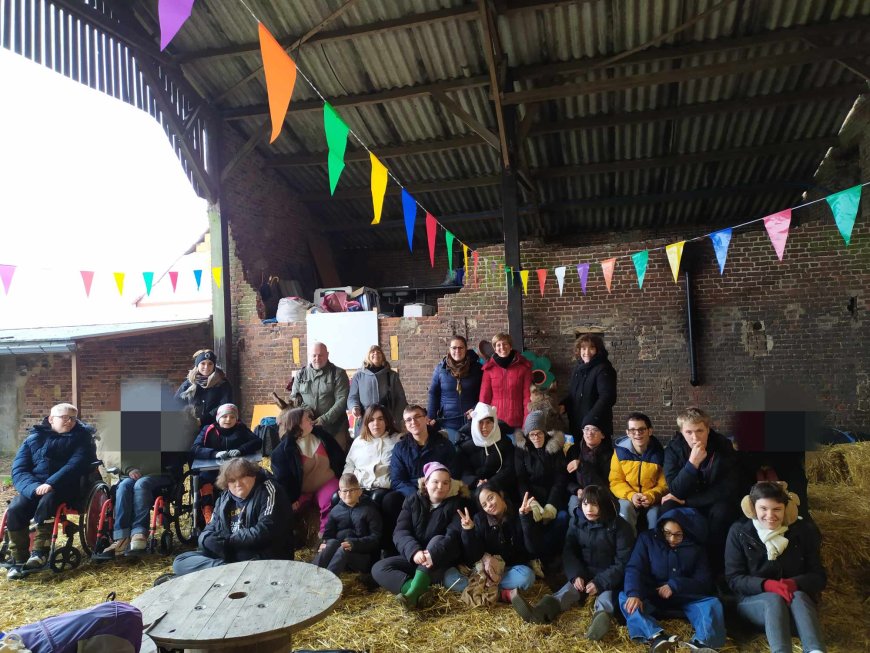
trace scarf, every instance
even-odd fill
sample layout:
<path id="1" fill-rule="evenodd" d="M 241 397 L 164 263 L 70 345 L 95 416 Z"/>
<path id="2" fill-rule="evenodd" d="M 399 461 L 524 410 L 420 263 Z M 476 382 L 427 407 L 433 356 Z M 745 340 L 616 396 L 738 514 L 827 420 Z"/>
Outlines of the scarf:
<path id="1" fill-rule="evenodd" d="M 788 530 L 788 526 L 782 526 L 774 530 L 771 530 L 764 527 L 759 520 L 753 518 L 752 522 L 759 537 L 766 547 L 768 556 L 768 560 L 776 560 L 779 556 L 783 554 L 789 544 L 789 540 L 783 536 Z"/>
<path id="2" fill-rule="evenodd" d="M 319 438 L 312 433 L 302 436 L 296 439 L 296 443 L 302 455 L 308 458 L 313 458 L 321 442 Z"/>
<path id="3" fill-rule="evenodd" d="M 486 448 L 497 443 L 501 438 L 501 430 L 496 415 L 496 408 L 479 402 L 472 413 L 471 432 L 473 442 L 478 447 Z M 482 418 L 490 418 L 494 420 L 493 428 L 489 435 L 485 437 L 481 434 L 479 423 Z"/>
<path id="4" fill-rule="evenodd" d="M 496 364 L 505 369 L 512 363 L 516 356 L 516 350 L 511 350 L 507 357 L 501 357 L 494 353 L 492 357 Z"/>
<path id="5" fill-rule="evenodd" d="M 202 388 L 206 388 L 209 379 L 209 375 L 203 375 L 196 371 L 195 376 L 194 383 Z"/>

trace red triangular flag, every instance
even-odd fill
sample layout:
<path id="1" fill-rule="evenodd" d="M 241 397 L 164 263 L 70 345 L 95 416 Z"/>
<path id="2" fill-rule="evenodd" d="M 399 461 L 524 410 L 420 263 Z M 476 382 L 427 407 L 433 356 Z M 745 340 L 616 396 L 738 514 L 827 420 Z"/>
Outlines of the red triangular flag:
<path id="1" fill-rule="evenodd" d="M 779 260 L 782 261 L 783 257 L 789 230 L 791 217 L 791 209 L 787 209 L 764 217 L 764 224 L 776 253 Z"/>
<path id="2" fill-rule="evenodd" d="M 176 271 L 169 271 L 169 276 L 174 293 L 176 292 L 177 284 L 179 273 Z"/>
<path id="3" fill-rule="evenodd" d="M 425 217 L 429 254 L 431 267 L 434 267 L 434 258 L 436 235 L 437 221 L 431 213 L 427 212 Z"/>
<path id="4" fill-rule="evenodd" d="M 91 289 L 93 278 L 95 273 L 92 271 L 80 271 L 85 288 L 86 296 L 89 297 Z"/>
<path id="5" fill-rule="evenodd" d="M 297 73 L 296 65 L 283 48 L 262 23 L 258 24 L 260 45 L 268 97 L 272 127 L 272 132 L 270 142 L 274 142 L 279 135 L 285 119 L 295 84 Z"/>
<path id="6" fill-rule="evenodd" d="M 536 269 L 538 279 L 541 296 L 544 296 L 545 287 L 547 274 L 547 269 Z"/>
<path id="7" fill-rule="evenodd" d="M 606 286 L 609 292 L 611 292 L 611 286 L 612 278 L 616 262 L 616 258 L 610 258 L 600 262 L 605 280 Z"/>

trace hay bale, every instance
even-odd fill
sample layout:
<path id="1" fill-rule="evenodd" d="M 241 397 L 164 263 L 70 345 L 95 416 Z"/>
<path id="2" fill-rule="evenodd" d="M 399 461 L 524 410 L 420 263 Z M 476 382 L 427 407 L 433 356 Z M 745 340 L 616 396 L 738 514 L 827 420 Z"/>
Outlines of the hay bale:
<path id="1" fill-rule="evenodd" d="M 807 474 L 810 484 L 829 485 L 850 485 L 865 491 L 870 491 L 870 442 L 861 442 L 850 444 L 841 444 L 824 447 L 818 451 L 808 455 Z"/>

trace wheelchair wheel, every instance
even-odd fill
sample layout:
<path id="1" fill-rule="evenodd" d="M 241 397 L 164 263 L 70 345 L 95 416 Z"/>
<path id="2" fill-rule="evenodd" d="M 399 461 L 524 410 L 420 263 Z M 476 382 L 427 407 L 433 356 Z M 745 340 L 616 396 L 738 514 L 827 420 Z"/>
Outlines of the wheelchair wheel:
<path id="1" fill-rule="evenodd" d="M 111 540 L 111 532 L 100 533 L 100 517 L 105 508 L 110 508 L 106 503 L 110 501 L 110 487 L 104 482 L 100 481 L 93 484 L 88 493 L 79 516 L 79 539 L 85 555 L 89 557 L 93 552 L 103 549 Z M 103 530 L 110 531 L 111 527 L 110 520 L 104 520 L 104 526 Z"/>
<path id="2" fill-rule="evenodd" d="M 167 529 L 161 534 L 159 543 L 158 548 L 159 553 L 165 556 L 170 554 L 172 550 L 173 546 L 173 532 Z"/>
<path id="3" fill-rule="evenodd" d="M 0 567 L 8 567 L 13 562 L 11 558 L 9 536 L 7 532 L 7 515 L 5 511 L 0 519 Z"/>
<path id="4" fill-rule="evenodd" d="M 190 472 L 186 472 L 181 480 L 174 489 L 172 500 L 170 504 L 171 515 L 175 530 L 180 542 L 187 545 L 195 543 L 204 525 L 201 515 L 194 515 L 193 506 L 193 484 Z"/>
<path id="5" fill-rule="evenodd" d="M 70 545 L 58 548 L 51 554 L 48 562 L 51 570 L 57 573 L 77 568 L 81 562 L 82 557 L 79 550 Z"/>

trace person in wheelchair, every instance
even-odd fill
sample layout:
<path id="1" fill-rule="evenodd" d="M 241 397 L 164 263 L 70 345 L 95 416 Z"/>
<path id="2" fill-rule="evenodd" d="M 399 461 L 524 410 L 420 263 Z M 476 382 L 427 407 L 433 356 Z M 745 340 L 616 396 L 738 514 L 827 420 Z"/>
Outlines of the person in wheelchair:
<path id="1" fill-rule="evenodd" d="M 27 572 L 46 565 L 52 529 L 45 522 L 53 518 L 60 503 L 73 503 L 79 500 L 81 482 L 89 473 L 96 458 L 96 452 L 93 440 L 94 428 L 79 421 L 77 408 L 68 402 L 52 406 L 49 416 L 32 428 L 16 454 L 12 468 L 13 485 L 19 494 L 11 501 L 7 511 L 7 522 L 13 566 L 8 569 L 7 579 L 21 579 Z M 37 526 L 32 548 L 30 544 L 29 526 L 31 521 Z"/>

